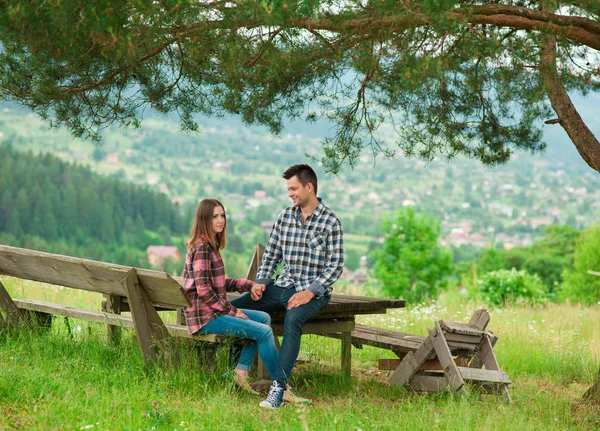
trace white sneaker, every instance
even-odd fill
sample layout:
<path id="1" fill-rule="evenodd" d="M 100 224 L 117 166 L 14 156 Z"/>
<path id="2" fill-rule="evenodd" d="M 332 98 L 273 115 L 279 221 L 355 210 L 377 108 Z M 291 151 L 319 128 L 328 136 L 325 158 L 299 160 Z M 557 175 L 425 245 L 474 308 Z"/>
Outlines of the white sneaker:
<path id="1" fill-rule="evenodd" d="M 308 404 L 312 401 L 311 400 L 306 398 L 301 397 L 293 388 L 288 385 L 286 385 L 286 389 L 283 396 L 283 401 L 299 404 Z"/>

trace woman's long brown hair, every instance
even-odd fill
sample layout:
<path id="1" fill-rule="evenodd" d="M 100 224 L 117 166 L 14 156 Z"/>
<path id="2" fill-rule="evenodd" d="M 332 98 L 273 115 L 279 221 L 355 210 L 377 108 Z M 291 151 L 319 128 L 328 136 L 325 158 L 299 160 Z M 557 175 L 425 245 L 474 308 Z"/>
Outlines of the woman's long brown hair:
<path id="1" fill-rule="evenodd" d="M 224 249 L 226 245 L 226 236 L 227 222 L 225 218 L 225 227 L 221 233 L 214 233 L 212 226 L 212 221 L 215 207 L 221 207 L 225 213 L 224 205 L 219 201 L 215 199 L 204 199 L 199 203 L 191 230 L 190 239 L 186 242 L 186 246 L 190 248 L 194 247 L 198 242 L 207 242 L 213 250 L 217 250 Z"/>

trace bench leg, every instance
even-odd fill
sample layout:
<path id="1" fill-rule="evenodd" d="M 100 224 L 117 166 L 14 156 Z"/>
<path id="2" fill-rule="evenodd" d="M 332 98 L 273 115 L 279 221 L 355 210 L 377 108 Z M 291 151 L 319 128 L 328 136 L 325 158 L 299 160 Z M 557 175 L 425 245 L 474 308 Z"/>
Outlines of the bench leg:
<path id="1" fill-rule="evenodd" d="M 105 295 L 106 300 L 102 304 L 102 311 L 111 313 L 116 314 L 121 314 L 121 297 L 112 295 Z M 107 325 L 107 337 L 110 343 L 116 345 L 120 345 L 121 333 L 121 327 L 114 325 Z"/>
<path id="2" fill-rule="evenodd" d="M 22 326 L 26 323 L 26 317 L 22 310 L 19 309 L 15 304 L 7 291 L 0 281 L 0 307 L 5 311 L 6 319 L 10 325 L 17 327 Z"/>
<path id="3" fill-rule="evenodd" d="M 351 373 L 351 356 L 352 338 L 351 331 L 341 332 L 341 360 L 342 374 L 346 377 L 350 377 Z"/>

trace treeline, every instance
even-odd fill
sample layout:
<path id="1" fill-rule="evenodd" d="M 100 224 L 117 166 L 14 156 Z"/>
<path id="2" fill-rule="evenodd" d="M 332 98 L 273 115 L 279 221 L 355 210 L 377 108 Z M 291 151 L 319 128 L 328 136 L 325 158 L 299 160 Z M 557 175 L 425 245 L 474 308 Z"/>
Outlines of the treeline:
<path id="1" fill-rule="evenodd" d="M 147 266 L 145 249 L 148 245 L 168 243 L 172 235 L 183 235 L 188 231 L 191 218 L 191 209 L 185 212 L 171 203 L 167 196 L 140 186 L 95 174 L 87 167 L 63 161 L 49 154 L 39 155 L 18 152 L 8 145 L 0 145 L 0 243 L 108 261 L 122 264 Z"/>

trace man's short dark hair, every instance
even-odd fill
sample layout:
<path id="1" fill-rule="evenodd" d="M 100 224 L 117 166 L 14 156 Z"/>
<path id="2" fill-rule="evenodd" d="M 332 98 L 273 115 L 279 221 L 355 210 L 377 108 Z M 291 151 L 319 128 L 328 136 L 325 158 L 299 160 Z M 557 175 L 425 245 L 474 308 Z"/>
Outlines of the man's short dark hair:
<path id="1" fill-rule="evenodd" d="M 303 164 L 298 164 L 290 167 L 286 170 L 282 176 L 284 179 L 288 180 L 295 176 L 297 177 L 300 183 L 304 186 L 310 182 L 313 186 L 315 193 L 316 197 L 318 188 L 317 180 L 317 176 L 313 169 L 309 165 Z"/>

